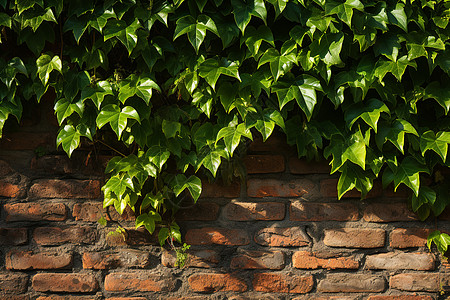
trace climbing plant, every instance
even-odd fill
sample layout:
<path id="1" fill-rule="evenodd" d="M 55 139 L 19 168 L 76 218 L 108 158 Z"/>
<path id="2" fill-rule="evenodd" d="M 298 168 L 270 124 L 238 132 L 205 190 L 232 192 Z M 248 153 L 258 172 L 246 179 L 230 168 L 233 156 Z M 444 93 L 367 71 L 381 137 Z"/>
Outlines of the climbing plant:
<path id="1" fill-rule="evenodd" d="M 215 177 L 224 169 L 227 177 L 237 169 L 234 158 L 245 153 L 245 144 L 259 134 L 265 142 L 275 129 L 284 132 L 288 143 L 297 147 L 299 156 L 311 159 L 330 159 L 332 173 L 340 174 L 337 189 L 339 198 L 352 189 L 360 191 L 363 198 L 372 189 L 374 180 L 380 177 L 384 186 L 393 184 L 395 190 L 402 184 L 411 190 L 411 206 L 421 219 L 441 214 L 450 201 L 448 179 L 441 172 L 449 166 L 448 147 L 450 140 L 450 68 L 449 35 L 450 2 L 442 0 L 333 1 L 323 0 L 95 0 L 0 0 L 0 131 L 11 115 L 20 121 L 23 108 L 50 91 L 55 92 L 55 113 L 60 126 L 56 143 L 70 156 L 83 140 L 113 149 L 117 155 L 109 161 L 106 170 L 109 179 L 103 187 L 104 207 L 113 206 L 121 214 L 128 206 L 136 212 L 136 227 L 144 226 L 150 233 L 157 231 L 161 245 L 168 241 L 181 241 L 181 235 L 173 215 L 184 203 L 197 201 L 201 193 L 201 176 Z M 430 239 L 444 252 L 450 240 L 447 235 L 436 232 Z"/>

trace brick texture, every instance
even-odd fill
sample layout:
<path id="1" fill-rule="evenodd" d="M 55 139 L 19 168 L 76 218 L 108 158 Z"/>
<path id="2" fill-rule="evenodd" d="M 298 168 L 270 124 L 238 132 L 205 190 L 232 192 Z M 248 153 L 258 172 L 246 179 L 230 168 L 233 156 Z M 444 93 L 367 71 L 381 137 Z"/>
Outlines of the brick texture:
<path id="1" fill-rule="evenodd" d="M 15 246 L 24 244 L 27 242 L 28 236 L 26 228 L 0 228 L 0 246 L 11 245 L 15 245 Z"/>
<path id="2" fill-rule="evenodd" d="M 90 274 L 81 274 L 73 273 L 69 274 L 59 273 L 40 273 L 33 276 L 32 282 L 32 286 L 35 291 L 44 292 L 63 292 L 80 293 L 84 293 L 93 292 L 97 290 L 99 286 L 97 281 L 94 275 Z"/>
<path id="3" fill-rule="evenodd" d="M 5 294 L 9 295 L 14 294 L 20 294 L 26 291 L 28 279 L 28 276 L 24 274 L 5 273 L 1 273 L 0 276 L 0 295 L 4 296 Z"/>
<path id="4" fill-rule="evenodd" d="M 290 209 L 290 219 L 293 221 L 357 221 L 359 218 L 359 214 L 358 209 L 356 205 L 351 203 L 316 203 L 295 201 L 291 204 Z"/>
<path id="5" fill-rule="evenodd" d="M 96 232 L 93 228 L 85 227 L 74 226 L 72 227 L 61 228 L 59 227 L 39 227 L 34 230 L 33 235 L 33 239 L 37 244 L 42 245 L 50 246 L 51 245 L 60 245 L 65 243 L 82 244 L 89 244 L 93 243 L 96 239 Z"/>
<path id="6" fill-rule="evenodd" d="M 281 251 L 253 251 L 240 249 L 239 253 L 231 259 L 231 268 L 236 269 L 268 269 L 279 270 L 284 268 L 284 262 L 285 264 L 284 255 Z"/>
<path id="7" fill-rule="evenodd" d="M 371 296 L 366 300 L 432 300 L 434 299 L 430 296 L 418 295 L 412 295 L 408 294 L 410 295 L 406 295 L 392 296 L 393 295 L 385 296 Z"/>
<path id="8" fill-rule="evenodd" d="M 335 247 L 358 248 L 372 248 L 383 247 L 385 243 L 385 231 L 381 229 L 371 229 L 349 228 L 342 228 L 340 229 L 329 229 L 325 230 L 324 237 L 324 241 L 325 245 Z"/>
<path id="9" fill-rule="evenodd" d="M 102 217 L 109 221 L 111 220 L 116 221 L 131 221 L 135 220 L 134 212 L 127 205 L 127 207 L 122 215 L 119 215 L 113 207 L 109 208 L 109 215 L 103 207 L 102 202 L 85 202 L 81 203 L 78 203 L 74 205 L 72 214 L 76 221 L 83 221 L 96 222 Z"/>
<path id="10" fill-rule="evenodd" d="M 88 269 L 103 269 L 126 268 L 143 268 L 147 267 L 150 263 L 150 255 L 148 252 L 144 251 L 129 249 L 122 249 L 114 252 L 108 251 L 85 252 L 82 257 L 83 268 Z"/>
<path id="11" fill-rule="evenodd" d="M 289 157 L 289 169 L 292 174 L 329 174 L 331 170 L 331 166 L 326 162 L 322 161 L 319 162 L 315 161 L 308 161 L 304 159 L 299 159 L 295 157 L 291 157 L 290 159 Z"/>
<path id="12" fill-rule="evenodd" d="M 427 236 L 434 230 L 430 229 L 410 228 L 405 229 L 403 228 L 397 228 L 392 231 L 390 237 L 390 246 L 394 248 L 403 248 L 418 247 L 422 247 L 426 246 Z"/>
<path id="13" fill-rule="evenodd" d="M 363 219 L 368 222 L 388 222 L 409 221 L 413 221 L 417 220 L 417 216 L 409 209 L 406 203 L 372 203 L 365 208 L 363 216 Z"/>
<path id="14" fill-rule="evenodd" d="M 228 204 L 225 208 L 225 214 L 228 219 L 234 221 L 242 221 L 265 220 L 280 220 L 284 219 L 285 213 L 285 207 L 284 203 L 272 202 L 260 202 L 256 203 L 242 202 L 233 202 Z"/>
<path id="15" fill-rule="evenodd" d="M 185 239 L 188 244 L 197 245 L 209 245 L 213 244 L 224 245 L 247 245 L 250 241 L 247 233 L 245 230 L 235 229 L 219 228 L 215 228 L 207 227 L 209 228 L 193 229 L 188 230 L 186 234 Z"/>
<path id="16" fill-rule="evenodd" d="M 298 247 L 305 246 L 309 245 L 310 241 L 302 227 L 289 227 L 285 228 L 275 227 L 270 228 L 263 228 L 257 232 L 254 238 L 255 242 L 259 244 L 264 246 L 281 247 Z"/>
<path id="17" fill-rule="evenodd" d="M 101 197 L 100 188 L 100 182 L 96 180 L 82 180 L 70 179 L 66 180 L 48 179 L 42 179 L 34 182 L 30 189 L 29 193 L 29 197 L 34 198 L 49 198 L 78 199 L 82 198 L 89 199 L 95 199 Z"/>
<path id="18" fill-rule="evenodd" d="M 5 264 L 7 269 L 12 270 L 21 270 L 44 269 L 66 269 L 71 267 L 72 263 L 72 253 L 43 252 L 39 253 L 32 253 L 32 251 L 10 251 L 6 256 L 6 260 Z"/>
<path id="19" fill-rule="evenodd" d="M 256 291 L 264 292 L 283 293 L 307 293 L 311 291 L 314 284 L 314 280 L 312 276 L 300 276 L 296 275 L 290 276 L 284 274 L 274 273 L 255 273 L 253 281 L 253 286 Z"/>
<path id="20" fill-rule="evenodd" d="M 293 181 L 288 182 L 280 180 L 274 179 L 249 179 L 247 183 L 247 193 L 249 197 L 263 198 L 266 197 L 299 197 L 304 196 L 308 198 L 316 196 L 316 187 L 313 181 L 306 179 L 300 179 Z"/>
<path id="21" fill-rule="evenodd" d="M 7 181 L 0 179 L 0 197 L 17 198 L 22 198 L 25 194 L 25 193 L 22 187 L 18 184 L 11 183 Z"/>
<path id="22" fill-rule="evenodd" d="M 220 184 L 218 183 L 214 183 L 202 182 L 202 192 L 200 197 L 203 198 L 236 198 L 240 196 L 241 188 L 241 186 L 239 182 L 234 182 L 229 185 Z"/>
<path id="23" fill-rule="evenodd" d="M 305 269 L 316 269 L 320 268 L 329 269 L 359 269 L 359 261 L 352 257 L 339 257 L 321 258 L 316 256 L 312 253 L 307 251 L 298 251 L 293 254 L 292 260 L 294 268 Z"/>
<path id="24" fill-rule="evenodd" d="M 383 277 L 375 275 L 365 274 L 350 274 L 342 273 L 340 274 L 329 274 L 323 279 L 319 282 L 317 287 L 318 291 L 323 292 L 336 292 L 334 293 L 342 292 L 346 293 L 369 292 L 382 292 L 385 288 L 385 281 Z"/>
<path id="25" fill-rule="evenodd" d="M 8 204 L 4 205 L 4 209 L 6 213 L 6 221 L 39 221 L 43 220 L 52 221 L 62 221 L 66 219 L 67 212 L 67 208 L 64 204 L 60 203 L 17 203 L 15 204 Z"/>
<path id="26" fill-rule="evenodd" d="M 187 209 L 180 209 L 176 215 L 176 219 L 182 221 L 215 221 L 218 217 L 219 209 L 219 205 L 215 203 L 211 202 L 199 202 L 195 205 Z"/>
<path id="27" fill-rule="evenodd" d="M 279 173 L 284 172 L 285 168 L 285 163 L 283 155 L 248 155 L 243 159 L 248 174 Z"/>
<path id="28" fill-rule="evenodd" d="M 395 275 L 390 278 L 390 286 L 395 289 L 407 291 L 418 291 L 435 292 L 439 291 L 440 287 L 440 283 L 439 274 L 419 273 L 403 273 L 401 274 Z"/>
<path id="29" fill-rule="evenodd" d="M 386 253 L 370 255 L 366 257 L 366 263 L 365 265 L 367 269 L 375 269 L 398 270 L 406 269 L 419 270 L 434 270 L 435 261 L 433 255 L 426 253 L 412 253 L 392 252 L 390 253 Z"/>
<path id="30" fill-rule="evenodd" d="M 104 285 L 106 291 L 117 292 L 123 291 L 140 292 L 151 292 L 170 291 L 174 289 L 175 283 L 173 279 L 167 276 L 158 275 L 148 271 L 146 272 L 121 272 L 113 273 L 106 275 Z"/>
<path id="31" fill-rule="evenodd" d="M 221 274 L 203 273 L 200 273 L 192 275 L 188 278 L 188 282 L 191 289 L 196 292 L 205 292 L 209 293 L 222 291 L 243 292 L 247 290 L 247 284 L 240 278 L 232 274 Z"/>
<path id="32" fill-rule="evenodd" d="M 204 249 L 206 250 L 188 250 L 188 257 L 185 263 L 185 267 L 208 268 L 215 267 L 220 261 L 220 256 L 216 251 L 212 250 Z M 169 267 L 176 267 L 177 258 L 175 251 L 163 251 L 161 258 L 161 262 L 164 266 Z"/>

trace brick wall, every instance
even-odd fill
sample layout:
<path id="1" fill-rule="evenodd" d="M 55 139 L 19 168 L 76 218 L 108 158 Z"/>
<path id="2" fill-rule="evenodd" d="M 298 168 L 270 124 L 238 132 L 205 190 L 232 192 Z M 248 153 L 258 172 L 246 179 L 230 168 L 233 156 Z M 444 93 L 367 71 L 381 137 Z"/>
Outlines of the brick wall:
<path id="1" fill-rule="evenodd" d="M 437 254 L 426 250 L 426 235 L 436 227 L 450 232 L 448 213 L 440 219 L 420 223 L 405 203 L 406 192 L 382 191 L 378 185 L 365 201 L 360 201 L 358 193 L 350 193 L 342 202 L 336 199 L 336 178 L 328 174 L 329 168 L 326 163 L 309 163 L 295 158 L 295 151 L 284 144 L 282 137 L 274 137 L 264 144 L 259 141 L 252 143 L 244 162 L 248 171 L 248 181 L 227 186 L 206 183 L 198 205 L 181 211 L 178 216 L 184 239 L 191 247 L 186 269 L 174 268 L 175 254 L 157 246 L 156 238 L 133 228 L 133 214 L 129 211 L 123 217 L 111 212 L 110 217 L 128 230 L 126 236 L 107 234 L 115 228 L 112 221 L 106 229 L 95 222 L 102 216 L 106 216 L 101 203 L 102 167 L 108 158 L 86 150 L 76 152 L 72 160 L 54 150 L 55 131 L 51 124 L 42 127 L 43 118 L 25 123 L 20 131 L 13 131 L 0 141 L 0 188 L 1 210 L 0 235 L 0 299 L 78 300 L 97 299 L 121 300 L 164 299 L 196 300 L 201 299 L 317 299 L 411 300 L 438 299 L 440 292 L 448 289 L 450 278 L 446 262 Z M 37 158 L 35 149 L 46 154 Z"/>

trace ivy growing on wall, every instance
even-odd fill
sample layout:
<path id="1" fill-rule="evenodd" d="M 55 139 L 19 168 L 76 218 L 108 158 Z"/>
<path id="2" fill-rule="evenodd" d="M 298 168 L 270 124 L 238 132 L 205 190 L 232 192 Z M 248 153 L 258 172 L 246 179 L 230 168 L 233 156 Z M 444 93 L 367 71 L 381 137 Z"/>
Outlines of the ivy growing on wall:
<path id="1" fill-rule="evenodd" d="M 339 174 L 337 189 L 339 198 L 352 189 L 358 189 L 363 197 L 370 191 L 376 178 L 381 178 L 384 186 L 393 184 L 394 188 L 404 185 L 411 190 L 411 207 L 422 219 L 441 214 L 450 201 L 448 180 L 440 171 L 449 166 L 448 147 L 450 140 L 450 68 L 449 35 L 450 2 L 443 0 L 332 1 L 324 0 L 96 0 L 0 0 L 0 130 L 10 117 L 20 120 L 23 108 L 53 89 L 56 95 L 54 108 L 60 127 L 56 143 L 70 156 L 83 139 L 115 149 L 117 156 L 111 159 L 106 169 L 109 179 L 103 187 L 104 207 L 113 206 L 121 214 L 129 205 L 137 214 L 136 227 L 144 226 L 151 234 L 156 230 L 162 245 L 167 239 L 181 241 L 179 228 L 174 219 L 175 212 L 187 201 L 196 201 L 201 193 L 200 174 L 216 178 L 220 169 L 234 169 L 233 158 L 242 154 L 245 144 L 259 134 L 265 141 L 277 127 L 286 135 L 288 143 L 296 146 L 300 157 L 331 160 L 331 173 Z M 450 242 L 448 235 L 436 233 L 430 238 L 443 252 Z"/>

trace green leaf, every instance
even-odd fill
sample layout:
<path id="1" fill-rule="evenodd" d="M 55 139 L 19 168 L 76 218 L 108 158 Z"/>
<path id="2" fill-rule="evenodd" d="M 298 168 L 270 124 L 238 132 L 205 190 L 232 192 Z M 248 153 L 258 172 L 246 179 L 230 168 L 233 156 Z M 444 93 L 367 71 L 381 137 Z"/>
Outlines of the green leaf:
<path id="1" fill-rule="evenodd" d="M 150 147 L 145 154 L 145 157 L 153 164 L 157 166 L 160 171 L 166 162 L 170 156 L 170 152 L 165 148 L 164 147 L 155 145 L 155 146 Z"/>
<path id="2" fill-rule="evenodd" d="M 431 250 L 432 243 L 435 243 L 439 252 L 446 258 L 444 255 L 447 251 L 450 244 L 450 237 L 447 233 L 442 233 L 438 230 L 436 230 L 429 235 L 427 239 L 427 247 Z"/>
<path id="3" fill-rule="evenodd" d="M 407 32 L 408 19 L 404 9 L 404 4 L 400 3 L 397 3 L 395 8 L 387 13 L 390 23 L 396 25 L 402 29 L 406 32 Z"/>
<path id="4" fill-rule="evenodd" d="M 199 67 L 199 75 L 207 81 L 210 86 L 214 89 L 218 79 L 221 74 L 236 78 L 241 81 L 238 70 L 239 66 L 236 62 L 232 62 L 228 60 L 224 57 L 218 59 L 212 58 L 205 60 Z"/>
<path id="5" fill-rule="evenodd" d="M 175 137 L 181 130 L 181 123 L 167 120 L 163 120 L 162 123 L 162 130 L 166 138 L 175 138 Z"/>
<path id="6" fill-rule="evenodd" d="M 387 106 L 382 102 L 377 99 L 373 98 L 369 100 L 364 102 L 354 104 L 345 111 L 344 118 L 350 130 L 354 123 L 360 118 L 364 120 L 370 127 L 374 129 L 375 133 L 377 133 L 377 124 L 379 119 L 382 112 L 388 113 L 389 115 L 389 110 Z"/>
<path id="7" fill-rule="evenodd" d="M 218 132 L 216 140 L 216 145 L 219 140 L 223 139 L 225 144 L 226 149 L 231 157 L 234 151 L 239 144 L 242 136 L 252 139 L 252 135 L 249 129 L 245 126 L 244 122 L 235 127 L 224 127 Z M 220 155 L 218 161 L 220 166 Z M 216 170 L 218 168 L 212 168 Z"/>
<path id="8" fill-rule="evenodd" d="M 186 176 L 182 174 L 177 174 L 179 175 L 175 176 L 171 183 L 173 187 L 174 192 L 177 197 L 186 189 L 188 189 L 195 202 L 197 201 L 201 193 L 202 189 L 201 184 L 201 180 L 197 177 L 193 175 L 188 178 L 186 178 Z"/>
<path id="9" fill-rule="evenodd" d="M 395 61 L 388 61 L 380 59 L 377 63 L 376 66 L 375 72 L 375 76 L 378 77 L 380 82 L 382 81 L 385 75 L 389 72 L 393 74 L 400 82 L 407 67 L 410 66 L 416 68 L 417 68 L 417 65 L 415 61 L 410 61 L 406 55 Z"/>
<path id="10" fill-rule="evenodd" d="M 11 17 L 5 13 L 1 12 L 0 13 L 0 26 L 5 26 L 9 28 L 11 28 L 12 23 L 11 21 Z"/>
<path id="11" fill-rule="evenodd" d="M 145 101 L 149 106 L 150 100 L 152 96 L 152 90 L 154 89 L 160 92 L 161 91 L 159 87 L 152 79 L 145 77 L 139 77 L 133 74 L 121 81 L 119 85 L 119 93 L 118 98 L 123 104 L 129 98 L 136 95 Z"/>
<path id="12" fill-rule="evenodd" d="M 300 107 L 306 115 L 309 121 L 311 119 L 313 110 L 317 102 L 317 98 L 316 91 L 322 91 L 322 88 L 319 80 L 318 80 L 312 76 L 304 74 L 306 75 L 301 75 L 294 79 L 290 77 L 291 81 L 280 81 L 276 84 L 272 86 L 272 91 L 276 93 L 279 101 L 280 110 L 289 102 L 295 99 Z"/>
<path id="13" fill-rule="evenodd" d="M 119 106 L 113 104 L 109 104 L 102 109 L 97 117 L 96 122 L 98 128 L 101 128 L 108 123 L 109 123 L 111 127 L 118 137 L 120 138 L 124 129 L 126 128 L 128 119 L 134 119 L 140 122 L 140 118 L 138 112 L 133 108 L 129 106 L 125 106 L 121 110 Z"/>
<path id="14" fill-rule="evenodd" d="M 286 73 L 292 68 L 293 64 L 297 64 L 297 57 L 295 49 L 287 53 L 281 53 L 274 48 L 269 48 L 261 57 L 258 64 L 258 70 L 263 64 L 269 63 L 271 72 L 276 82 L 278 78 Z"/>
<path id="15" fill-rule="evenodd" d="M 149 211 L 148 213 L 144 213 L 138 216 L 136 219 L 135 223 L 136 229 L 142 226 L 144 226 L 148 231 L 151 235 L 153 233 L 156 227 L 156 222 L 160 222 L 162 220 L 160 215 L 157 212 L 153 211 Z"/>
<path id="16" fill-rule="evenodd" d="M 231 0 L 231 5 L 232 3 L 234 17 L 237 25 L 243 34 L 246 27 L 250 21 L 252 16 L 257 17 L 261 19 L 265 22 L 266 21 L 267 13 L 263 0 Z"/>
<path id="17" fill-rule="evenodd" d="M 447 87 L 442 87 L 440 83 L 437 81 L 433 81 L 425 88 L 425 92 L 424 99 L 428 99 L 431 98 L 436 100 L 444 109 L 446 114 L 449 112 L 450 108 L 450 91 Z"/>
<path id="18" fill-rule="evenodd" d="M 423 133 L 420 137 L 420 148 L 423 156 L 427 150 L 432 150 L 440 156 L 445 163 L 446 160 L 447 153 L 448 147 L 448 143 L 450 143 L 450 132 L 444 132 L 440 131 L 435 135 L 433 131 L 430 130 Z"/>
<path id="19" fill-rule="evenodd" d="M 256 30 L 253 26 L 248 27 L 247 30 L 241 39 L 241 46 L 244 41 L 253 56 L 257 55 L 262 42 L 264 41 L 273 46 L 275 46 L 272 32 L 269 27 L 264 25 L 260 25 Z"/>
<path id="20" fill-rule="evenodd" d="M 53 59 L 50 55 L 44 54 L 37 59 L 36 63 L 38 70 L 38 74 L 40 79 L 43 84 L 43 85 L 47 85 L 50 75 L 50 73 L 54 70 L 55 70 L 62 74 L 62 63 L 59 57 L 54 55 Z"/>
<path id="21" fill-rule="evenodd" d="M 136 32 L 141 26 L 137 17 L 128 27 L 124 20 L 117 20 L 115 19 L 109 20 L 104 29 L 104 41 L 105 41 L 114 37 L 117 37 L 120 41 L 126 48 L 130 55 L 133 50 L 137 44 L 138 37 Z"/>
<path id="22" fill-rule="evenodd" d="M 395 62 L 396 61 L 398 56 L 399 50 L 401 48 L 399 36 L 396 34 L 390 33 L 388 32 L 377 39 L 377 43 L 375 43 L 374 47 L 374 51 L 377 56 L 381 54 L 385 56 L 389 59 Z"/>
<path id="23" fill-rule="evenodd" d="M 332 1 L 326 1 L 325 4 L 325 11 L 327 15 L 329 15 L 336 14 L 340 20 L 341 20 L 345 23 L 351 28 L 351 21 L 353 14 L 353 9 L 356 9 L 362 11 L 364 10 L 364 5 L 358 0 L 348 0 L 343 3 L 336 2 Z"/>
<path id="24" fill-rule="evenodd" d="M 361 198 L 364 198 L 367 194 L 373 187 L 373 180 L 372 176 L 358 166 L 354 164 L 347 162 L 338 169 L 342 172 L 339 179 L 337 187 L 338 195 L 338 199 L 341 199 L 344 194 L 349 191 L 355 188 L 361 192 Z"/>
<path id="25" fill-rule="evenodd" d="M 344 38 L 344 34 L 341 32 L 337 33 L 327 33 L 322 35 L 320 39 L 314 40 L 310 46 L 311 52 L 311 57 L 318 56 L 325 64 L 330 66 L 333 65 L 341 64 L 342 62 L 340 57 L 340 53 L 342 49 Z"/>
<path id="26" fill-rule="evenodd" d="M 84 107 L 83 103 L 81 100 L 77 100 L 79 101 L 73 103 L 69 100 L 65 98 L 62 98 L 55 103 L 54 109 L 57 116 L 57 119 L 60 126 L 64 120 L 75 112 L 81 117 L 83 113 Z"/>
<path id="27" fill-rule="evenodd" d="M 436 192 L 432 189 L 429 187 L 423 186 L 419 188 L 419 192 L 418 196 L 417 196 L 413 194 L 411 200 L 413 212 L 417 212 L 421 206 L 425 204 L 429 204 L 432 207 L 436 200 Z"/>
<path id="28" fill-rule="evenodd" d="M 406 156 L 403 160 L 400 165 L 396 168 L 393 173 L 394 181 L 394 191 L 396 191 L 399 185 L 403 183 L 410 188 L 414 193 L 417 197 L 419 193 L 420 182 L 420 178 L 419 173 L 424 172 L 428 173 L 429 172 L 425 165 L 421 164 L 417 160 L 410 156 Z"/>
<path id="29" fill-rule="evenodd" d="M 131 190 L 132 191 L 134 191 L 134 185 L 132 179 L 125 173 L 121 173 L 123 174 L 117 174 L 111 177 L 102 188 L 105 194 L 111 193 L 111 192 L 115 194 L 117 197 L 122 198 L 126 192 L 127 188 Z"/>
<path id="30" fill-rule="evenodd" d="M 166 227 L 162 227 L 164 228 L 161 228 L 158 234 L 158 240 L 160 244 L 161 248 L 165 243 L 165 241 L 169 238 L 170 234 L 169 233 L 169 229 Z"/>
<path id="31" fill-rule="evenodd" d="M 383 144 L 388 140 L 395 146 L 403 153 L 404 142 L 404 138 L 406 133 L 412 134 L 418 136 L 418 134 L 416 130 L 410 123 L 405 120 L 397 119 L 393 123 L 390 127 L 381 127 L 378 134 L 377 133 L 376 140 L 377 146 L 381 149 Z"/>
<path id="32" fill-rule="evenodd" d="M 86 15 L 83 15 L 77 18 L 74 14 L 73 16 L 69 17 L 64 24 L 63 30 L 64 32 L 71 31 L 73 31 L 72 32 L 77 43 L 78 45 L 79 43 L 81 38 L 84 33 L 88 27 L 89 26 L 90 16 Z"/>
<path id="33" fill-rule="evenodd" d="M 84 88 L 81 92 L 81 98 L 83 101 L 87 99 L 91 99 L 92 101 L 99 110 L 104 99 L 106 95 L 114 95 L 111 85 L 108 81 L 100 81 L 96 83 L 94 87 L 88 86 Z"/>
<path id="34" fill-rule="evenodd" d="M 80 140 L 80 133 L 76 131 L 74 127 L 71 125 L 65 125 L 64 127 L 60 128 L 60 130 L 57 137 L 56 144 L 57 142 L 57 147 L 62 144 L 62 146 L 64 150 L 68 155 L 70 157 L 73 151 L 79 146 Z"/>
<path id="35" fill-rule="evenodd" d="M 192 15 L 187 15 L 177 20 L 176 25 L 174 36 L 174 40 L 183 34 L 187 34 L 189 41 L 196 51 L 197 53 L 206 36 L 206 30 L 208 30 L 219 36 L 218 31 L 214 22 L 211 18 L 206 15 L 199 15 L 196 20 Z"/>

